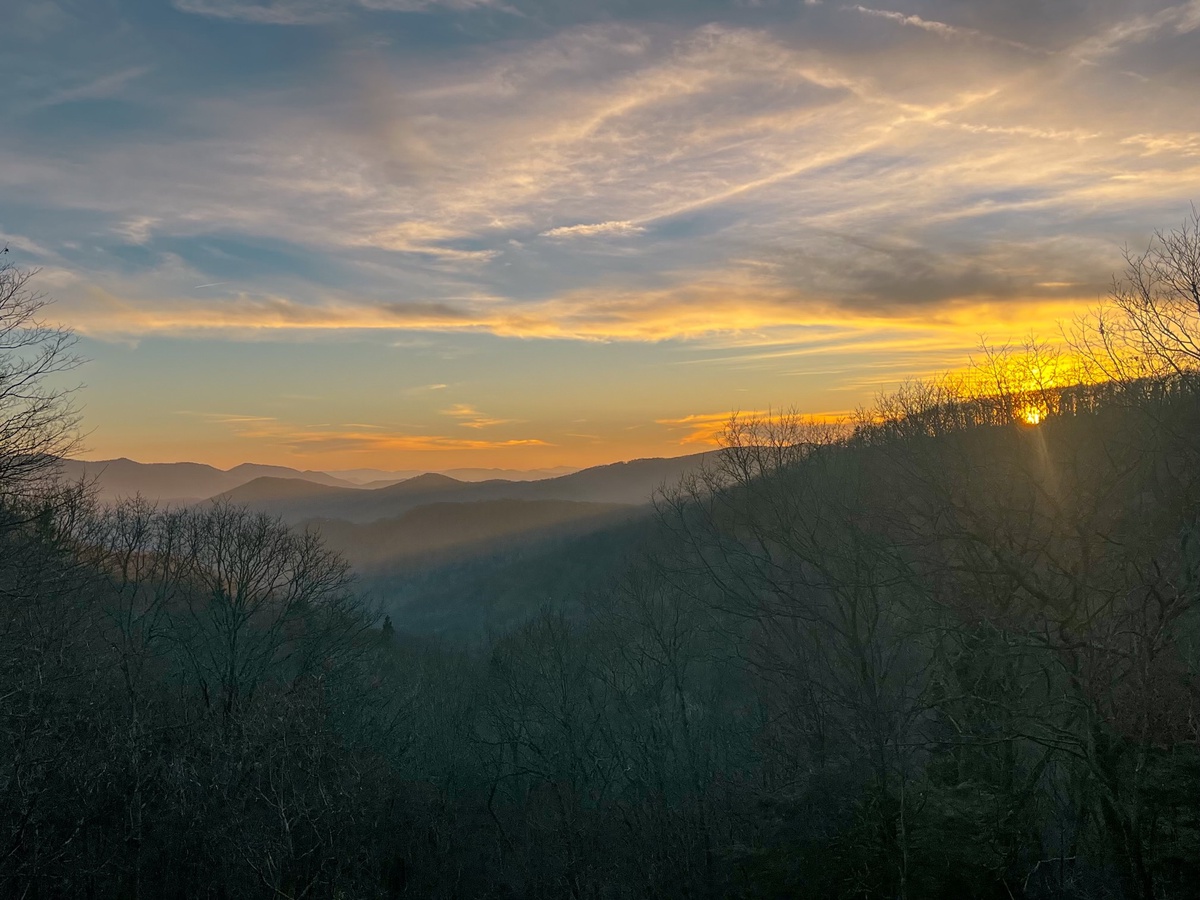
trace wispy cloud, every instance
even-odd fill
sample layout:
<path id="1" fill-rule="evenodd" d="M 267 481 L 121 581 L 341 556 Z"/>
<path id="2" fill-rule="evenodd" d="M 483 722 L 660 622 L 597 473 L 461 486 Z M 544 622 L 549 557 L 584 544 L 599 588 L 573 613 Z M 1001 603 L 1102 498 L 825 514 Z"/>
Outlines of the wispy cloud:
<path id="1" fill-rule="evenodd" d="M 150 66 L 135 66 L 92 78 L 84 82 L 67 87 L 62 87 L 31 103 L 28 109 L 36 109 L 50 107 L 72 102 L 107 98 L 118 94 L 130 83 L 144 76 L 152 70 Z"/>
<path id="2" fill-rule="evenodd" d="M 121 339 L 150 335 L 255 337 L 341 331 L 373 332 L 484 333 L 499 337 L 644 342 L 714 338 L 760 345 L 773 333 L 834 327 L 858 334 L 884 328 L 975 333 L 987 323 L 1010 328 L 1016 323 L 1049 323 L 1103 291 L 1105 271 L 1092 270 L 1093 280 L 1047 279 L 1057 263 L 1052 245 L 1040 248 L 1040 265 L 1024 260 L 1024 268 L 1000 280 L 976 263 L 963 266 L 955 259 L 927 258 L 910 247 L 856 242 L 847 248 L 834 239 L 837 260 L 852 253 L 854 263 L 839 262 L 836 270 L 809 269 L 806 260 L 785 260 L 773 267 L 744 267 L 685 274 L 659 288 L 613 287 L 569 290 L 547 298 L 516 303 L 465 297 L 442 301 L 377 302 L 351 297 L 300 302 L 286 297 L 239 293 L 195 303 L 190 297 L 124 296 L 97 285 L 90 288 L 83 303 L 68 305 L 76 329 L 93 337 Z M 807 284 L 794 284 L 796 266 Z M 423 391 L 444 389 L 440 384 L 414 389 Z M 456 414 L 468 417 L 463 406 Z"/>
<path id="3" fill-rule="evenodd" d="M 305 454 L 378 453 L 471 452 L 483 452 L 526 447 L 547 447 L 552 445 L 544 440 L 527 438 L 500 440 L 465 439 L 440 435 L 391 434 L 349 431 L 308 431 L 298 430 L 281 435 L 271 435 L 275 442 L 296 452 Z"/>
<path id="4" fill-rule="evenodd" d="M 115 230 L 120 234 L 130 243 L 136 245 L 145 245 L 151 237 L 154 226 L 160 221 L 154 217 L 144 216 L 136 216 L 118 224 Z M 204 286 L 213 286 L 209 284 Z"/>
<path id="5" fill-rule="evenodd" d="M 184 12 L 224 19 L 260 24 L 289 25 L 311 25 L 334 21 L 348 8 L 357 7 L 368 10 L 403 12 L 422 12 L 434 9 L 468 10 L 489 6 L 504 6 L 491 0 L 173 0 L 175 7 Z"/>
<path id="6" fill-rule="evenodd" d="M 228 428 L 241 439 L 284 447 L 297 452 L 320 454 L 455 451 L 483 451 L 506 448 L 550 446 L 549 442 L 536 438 L 516 438 L 496 440 L 468 439 L 445 435 L 398 432 L 371 423 L 323 424 L 306 424 L 284 421 L 276 417 L 204 413 L 199 415 Z"/>
<path id="7" fill-rule="evenodd" d="M 1034 84 L 970 59 L 946 61 L 896 77 L 828 51 L 796 47 L 761 31 L 711 25 L 663 41 L 635 27 L 588 26 L 490 55 L 466 66 L 431 67 L 411 89 L 402 66 L 378 75 L 372 93 L 401 100 L 384 102 L 371 128 L 391 114 L 404 134 L 424 148 L 419 178 L 364 153 L 357 119 L 343 121 L 337 108 L 314 108 L 308 95 L 275 92 L 205 100 L 191 109 L 192 138 L 164 145 L 162 140 L 87 153 L 87 166 L 67 167 L 34 158 L 9 159 L 0 147 L 0 185 L 23 186 L 61 204 L 82 203 L 121 239 L 140 244 L 214 234 L 270 236 L 323 259 L 350 262 L 401 297 L 452 309 L 451 294 L 489 294 L 519 318 L 523 297 L 552 268 L 555 293 L 584 292 L 597 280 L 583 260 L 594 239 L 639 237 L 622 245 L 623 268 L 646 274 L 633 290 L 692 280 L 720 260 L 751 255 L 759 261 L 805 247 L 826 231 L 915 235 L 928 248 L 944 241 L 947 259 L 966 235 L 1004 242 L 1022 209 L 1039 208 L 1047 228 L 1076 228 L 1087 191 L 1106 191 L 1111 205 L 1135 196 L 1175 197 L 1197 174 L 1181 166 L 1188 150 L 1168 146 L 1177 124 L 1113 106 L 1058 105 Z M 974 224 L 966 232 L 929 227 L 949 214 Z M 197 272 L 196 284 L 224 280 L 216 265 Z M 1139 182 L 1122 200 L 1113 195 L 1131 172 Z M 1142 161 L 1150 145 L 1164 165 L 1148 170 Z M 977 257 L 974 247 L 962 247 L 961 260 Z M 284 327 L 304 313 L 279 315 Z M 393 265 L 381 253 L 409 258 Z"/>
<path id="8" fill-rule="evenodd" d="M 1200 155 L 1200 132 L 1183 132 L 1179 133 L 1143 134 L 1135 134 L 1123 139 L 1122 144 L 1141 147 L 1146 154 L 1179 154 L 1185 156 L 1195 156 Z"/>
<path id="9" fill-rule="evenodd" d="M 1191 131 L 1197 85 L 1189 40 L 1200 23 L 1200 1 L 1010 5 L 940 0 L 911 4 L 712 5 L 700 16 L 654 0 L 636 17 L 626 4 L 564 4 L 550 17 L 543 3 L 393 0 L 175 0 L 175 7 L 222 23 L 196 21 L 176 54 L 145 45 L 136 3 L 122 28 L 98 29 L 73 14 L 58 21 L 53 39 L 79 59 L 67 72 L 31 43 L 12 47 L 22 77 L 9 86 L 16 115 L 0 137 L 0 226 L 59 301 L 54 313 L 92 341 L 99 379 L 133 366 L 129 381 L 161 388 L 160 407 L 190 387 L 183 374 L 148 372 L 162 339 L 186 339 L 187 355 L 222 373 L 230 357 L 247 367 L 231 396 L 279 393 L 230 342 L 304 341 L 329 368 L 297 367 L 286 390 L 326 397 L 330 371 L 377 384 L 384 353 L 399 386 L 377 402 L 399 404 L 419 440 L 449 440 L 470 426 L 521 439 L 501 414 L 541 423 L 543 414 L 508 406 L 532 352 L 564 377 L 544 380 L 545 418 L 575 418 L 581 405 L 609 402 L 586 388 L 598 359 L 643 378 L 641 422 L 794 390 L 826 409 L 881 381 L 949 362 L 979 337 L 1045 331 L 1104 294 L 1122 245 L 1172 222 L 1200 192 L 1200 135 Z M 310 428 L 319 442 L 402 432 L 405 428 Z M 279 53 L 230 54 L 270 33 Z M 440 415 L 458 395 L 472 398 L 471 415 Z M 66 102 L 107 97 L 137 101 L 63 109 Z M 334 29 L 261 28 L 337 21 Z M 464 373 L 474 353 L 488 372 Z M 388 13 L 414 14 L 390 31 Z"/>
<path id="10" fill-rule="evenodd" d="M 1185 3 L 1169 6 L 1152 14 L 1140 14 L 1123 19 L 1080 41 L 1072 50 L 1072 55 L 1083 62 L 1094 62 L 1111 55 L 1124 47 L 1145 43 L 1164 31 L 1180 34 L 1186 34 L 1200 28 L 1200 0 L 1191 0 Z"/>
<path id="11" fill-rule="evenodd" d="M 254 429 L 271 427 L 279 421 L 275 417 L 232 413 L 214 412 L 200 412 L 192 410 L 176 410 L 177 415 L 191 416 L 205 419 L 217 424 L 228 426 L 239 430 L 255 428 Z"/>
<path id="12" fill-rule="evenodd" d="M 15 248 L 42 258 L 48 258 L 54 256 L 54 251 L 23 235 L 0 230 L 0 249 L 7 247 Z"/>
<path id="13" fill-rule="evenodd" d="M 948 39 L 963 39 L 988 42 L 1011 47 L 1029 52 L 1047 52 L 1022 42 L 1014 41 L 990 35 L 975 29 L 952 25 L 941 21 L 925 19 L 917 15 L 866 7 L 861 5 L 856 5 L 850 8 L 864 15 L 887 19 L 902 25 L 918 28 Z"/>
<path id="14" fill-rule="evenodd" d="M 491 417 L 483 414 L 470 405 L 460 403 L 441 411 L 442 415 L 458 419 L 460 426 L 476 429 L 487 428 L 511 423 L 517 420 Z"/>
<path id="15" fill-rule="evenodd" d="M 742 420 L 762 418 L 768 414 L 766 410 L 752 410 L 748 411 L 729 411 L 710 413 L 690 414 L 682 417 L 657 419 L 656 423 L 675 433 L 677 442 L 682 445 L 696 444 L 718 446 L 731 421 L 735 416 Z"/>
<path id="16" fill-rule="evenodd" d="M 623 237 L 643 233 L 645 228 L 629 221 L 611 221 L 595 224 L 582 224 L 556 227 L 540 233 L 542 237 L 557 238 L 583 238 L 603 236 Z"/>

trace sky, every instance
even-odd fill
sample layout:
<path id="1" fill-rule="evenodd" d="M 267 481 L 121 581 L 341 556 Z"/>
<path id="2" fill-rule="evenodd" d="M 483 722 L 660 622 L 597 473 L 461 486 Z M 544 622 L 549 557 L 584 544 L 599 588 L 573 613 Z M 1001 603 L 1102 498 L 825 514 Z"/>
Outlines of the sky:
<path id="1" fill-rule="evenodd" d="M 320 469 L 580 466 L 706 450 L 730 412 L 787 408 L 820 415 L 850 412 L 904 380 L 962 366 L 979 345 L 1045 336 L 1104 297 L 1125 246 L 1144 246 L 1155 229 L 1179 225 L 1200 193 L 1200 0 L 911 0 L 872 5 L 804 0 L 7 0 L 0 11 L 0 241 L 52 299 L 51 316 L 79 334 L 86 457 L 200 461 L 224 467 L 247 461 Z"/>

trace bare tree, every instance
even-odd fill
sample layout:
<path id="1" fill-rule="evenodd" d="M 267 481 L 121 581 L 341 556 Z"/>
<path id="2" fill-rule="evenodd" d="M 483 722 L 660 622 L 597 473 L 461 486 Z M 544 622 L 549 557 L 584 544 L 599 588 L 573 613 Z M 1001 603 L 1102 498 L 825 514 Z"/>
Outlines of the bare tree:
<path id="1" fill-rule="evenodd" d="M 78 447 L 78 414 L 72 403 L 72 388 L 52 385 L 53 377 L 73 369 L 82 361 L 73 351 L 76 337 L 68 330 L 45 322 L 40 316 L 50 300 L 29 286 L 37 271 L 23 270 L 9 263 L 0 265 L 0 502 L 16 494 L 21 487 L 52 471 L 58 458 Z"/>
<path id="2" fill-rule="evenodd" d="M 877 479 L 872 455 L 847 444 L 844 430 L 787 413 L 759 420 L 732 420 L 725 431 L 716 464 L 659 500 L 659 517 L 686 551 L 665 565 L 681 584 L 688 573 L 699 572 L 710 585 L 708 600 L 717 614 L 741 620 L 749 633 L 741 649 L 747 671 L 761 686 L 761 703 L 771 726 L 763 738 L 783 750 L 774 768 L 782 774 L 771 789 L 777 798 L 802 794 L 817 782 L 853 770 L 865 785 L 861 842 L 877 889 L 908 897 L 909 789 L 920 722 L 928 647 L 920 591 L 901 556 L 889 544 L 877 508 L 884 485 Z"/>
<path id="3" fill-rule="evenodd" d="M 224 501 L 186 512 L 181 521 L 184 576 L 189 584 L 173 633 L 199 685 L 206 704 L 218 710 L 227 724 L 271 670 L 285 673 L 285 677 L 318 676 L 355 650 L 360 634 L 374 622 L 374 615 L 356 598 L 348 565 L 335 553 L 326 549 L 315 531 L 295 532 L 276 519 Z"/>
<path id="4" fill-rule="evenodd" d="M 1107 303 L 1077 322 L 1070 336 L 1075 351 L 1095 369 L 1099 378 L 1122 381 L 1152 375 L 1177 375 L 1200 370 L 1200 210 L 1193 206 L 1189 217 L 1179 227 L 1166 231 L 1156 231 L 1145 250 L 1139 253 L 1127 247 L 1124 252 L 1125 270 L 1121 277 L 1114 277 Z"/>

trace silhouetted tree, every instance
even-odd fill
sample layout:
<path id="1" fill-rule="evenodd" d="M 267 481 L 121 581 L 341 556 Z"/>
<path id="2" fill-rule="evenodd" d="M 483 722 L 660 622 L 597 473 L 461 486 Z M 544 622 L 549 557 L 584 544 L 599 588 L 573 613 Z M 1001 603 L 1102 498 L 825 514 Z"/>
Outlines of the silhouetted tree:
<path id="1" fill-rule="evenodd" d="M 71 402 L 72 390 L 48 384 L 50 377 L 73 369 L 81 361 L 72 353 L 76 338 L 69 330 L 46 323 L 40 316 L 49 301 L 30 286 L 35 273 L 6 262 L 0 265 L 0 503 L 4 501 L 32 480 L 51 471 L 58 458 L 73 450 L 78 444 L 78 416 Z"/>
<path id="2" fill-rule="evenodd" d="M 1114 277 L 1107 300 L 1094 312 L 1076 322 L 1070 342 L 1101 379 L 1124 381 L 1149 375 L 1179 374 L 1200 370 L 1200 212 L 1193 205 L 1190 216 L 1177 228 L 1155 232 L 1146 249 L 1140 253 L 1126 247 L 1124 254 L 1126 265 L 1123 275 Z"/>

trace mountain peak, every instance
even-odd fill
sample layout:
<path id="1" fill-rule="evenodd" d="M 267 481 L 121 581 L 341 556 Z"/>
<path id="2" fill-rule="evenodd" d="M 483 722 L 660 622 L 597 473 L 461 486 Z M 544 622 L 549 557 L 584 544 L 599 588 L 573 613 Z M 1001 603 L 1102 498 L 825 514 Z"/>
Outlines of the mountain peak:
<path id="1" fill-rule="evenodd" d="M 442 489 L 467 483 L 439 473 L 426 473 L 398 482 L 381 490 L 400 492 L 400 491 Z"/>

